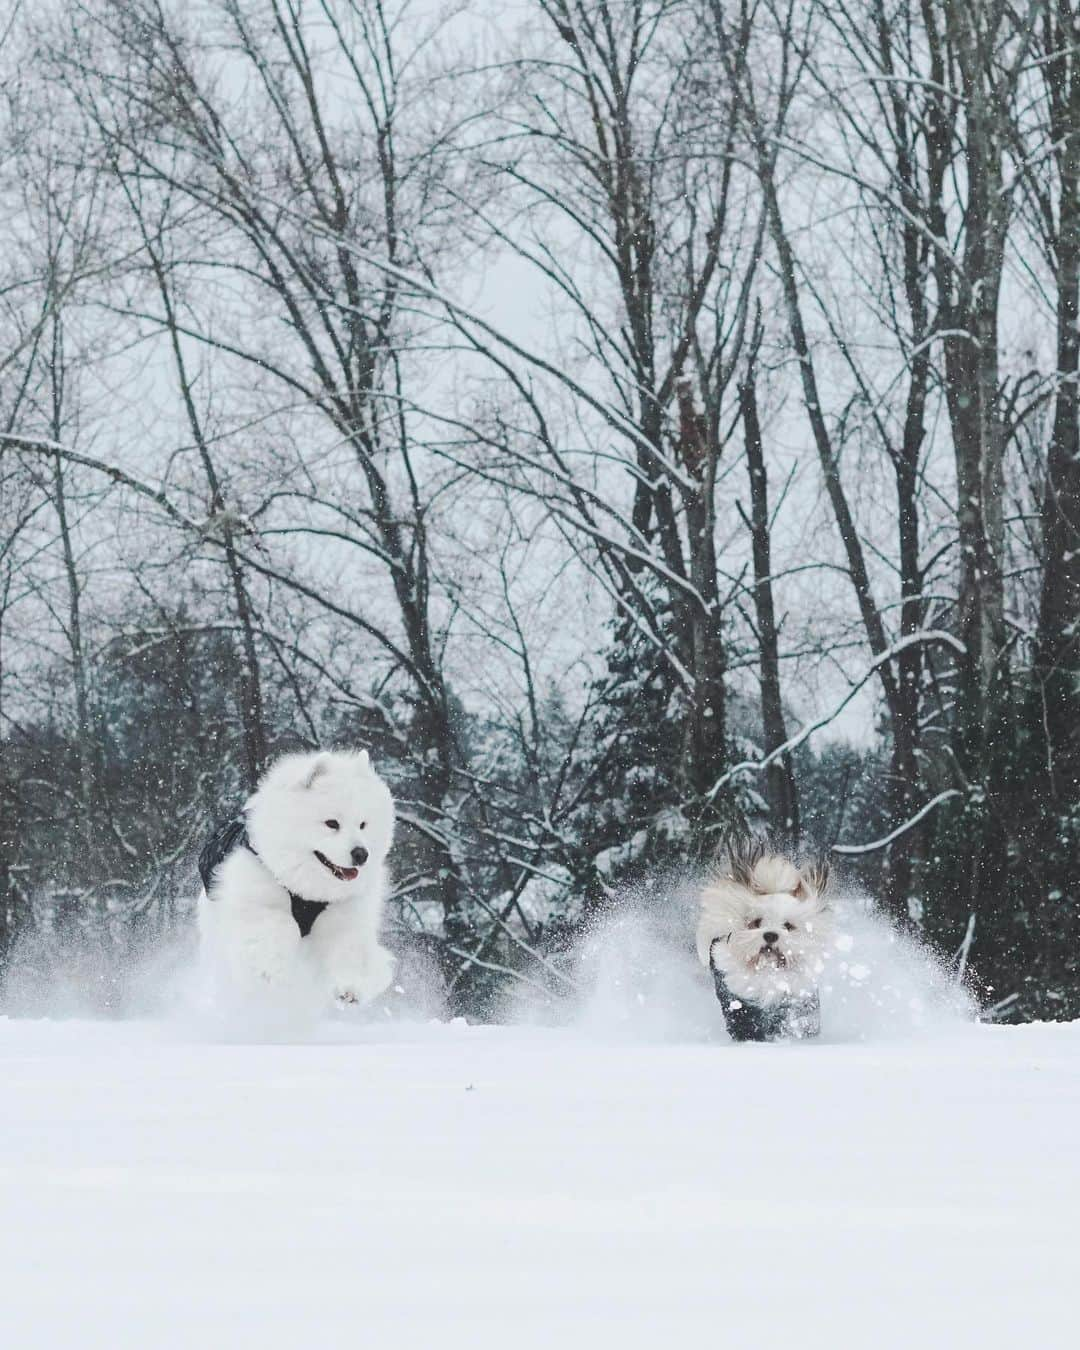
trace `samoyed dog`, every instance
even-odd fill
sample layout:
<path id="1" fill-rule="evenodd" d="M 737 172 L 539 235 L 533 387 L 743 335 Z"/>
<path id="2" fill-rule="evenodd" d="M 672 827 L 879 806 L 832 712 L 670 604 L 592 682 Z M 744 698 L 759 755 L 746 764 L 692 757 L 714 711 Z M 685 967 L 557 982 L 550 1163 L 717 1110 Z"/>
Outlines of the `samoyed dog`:
<path id="1" fill-rule="evenodd" d="M 245 805 L 242 817 L 216 833 L 199 858 L 204 887 L 198 906 L 200 943 L 206 967 L 217 985 L 240 997 L 264 994 L 289 1002 L 298 998 L 366 1003 L 383 993 L 391 981 L 395 960 L 379 943 L 379 929 L 387 883 L 386 860 L 394 835 L 395 813 L 391 792 L 371 766 L 367 751 L 292 754 L 272 764 Z"/>

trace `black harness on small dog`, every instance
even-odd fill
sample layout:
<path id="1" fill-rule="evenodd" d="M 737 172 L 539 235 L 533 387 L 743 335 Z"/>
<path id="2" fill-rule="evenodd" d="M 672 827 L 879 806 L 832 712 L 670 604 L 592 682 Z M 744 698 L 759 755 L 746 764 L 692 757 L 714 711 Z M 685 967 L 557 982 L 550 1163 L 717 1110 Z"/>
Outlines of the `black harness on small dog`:
<path id="1" fill-rule="evenodd" d="M 820 1031 L 820 999 L 817 991 L 797 997 L 764 1005 L 755 1004 L 733 995 L 713 959 L 713 948 L 719 937 L 710 946 L 710 969 L 713 975 L 716 996 L 720 1004 L 727 1029 L 733 1041 L 770 1041 L 787 1038 L 801 1039 L 818 1035 Z"/>
<path id="2" fill-rule="evenodd" d="M 218 868 L 237 848 L 245 848 L 257 858 L 258 854 L 251 844 L 247 832 L 245 820 L 241 815 L 216 828 L 199 853 L 198 868 L 205 892 L 210 897 L 212 880 Z M 289 891 L 292 916 L 298 926 L 301 937 L 306 937 L 310 932 L 315 921 L 326 907 L 328 902 L 309 901 Z"/>

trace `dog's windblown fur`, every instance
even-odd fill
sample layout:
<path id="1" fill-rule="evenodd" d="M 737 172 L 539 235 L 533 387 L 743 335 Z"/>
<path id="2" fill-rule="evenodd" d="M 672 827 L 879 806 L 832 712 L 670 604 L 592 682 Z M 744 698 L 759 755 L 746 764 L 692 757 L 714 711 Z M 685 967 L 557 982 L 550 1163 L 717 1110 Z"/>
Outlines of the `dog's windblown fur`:
<path id="1" fill-rule="evenodd" d="M 785 856 L 770 851 L 763 842 L 739 838 L 729 845 L 728 856 L 720 872 L 701 892 L 696 946 L 702 964 L 720 974 L 731 995 L 764 1006 L 814 994 L 823 965 L 830 912 L 825 897 L 828 881 L 828 865 L 824 861 L 799 867 Z"/>

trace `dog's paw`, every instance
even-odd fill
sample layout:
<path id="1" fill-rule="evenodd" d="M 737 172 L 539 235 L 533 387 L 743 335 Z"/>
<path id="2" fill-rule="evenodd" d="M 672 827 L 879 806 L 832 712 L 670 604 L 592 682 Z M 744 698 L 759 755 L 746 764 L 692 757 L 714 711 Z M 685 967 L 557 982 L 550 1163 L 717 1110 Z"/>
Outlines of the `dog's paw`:
<path id="1" fill-rule="evenodd" d="M 332 982 L 333 996 L 337 1002 L 347 1004 L 363 1004 L 370 1003 L 388 988 L 393 978 L 396 961 L 390 953 L 381 947 L 371 952 L 361 968 L 338 974 Z"/>
<path id="2" fill-rule="evenodd" d="M 372 1002 L 386 986 L 372 987 L 367 981 L 360 979 L 353 979 L 346 982 L 335 984 L 333 991 L 333 999 L 339 1006 L 357 1006 Z"/>

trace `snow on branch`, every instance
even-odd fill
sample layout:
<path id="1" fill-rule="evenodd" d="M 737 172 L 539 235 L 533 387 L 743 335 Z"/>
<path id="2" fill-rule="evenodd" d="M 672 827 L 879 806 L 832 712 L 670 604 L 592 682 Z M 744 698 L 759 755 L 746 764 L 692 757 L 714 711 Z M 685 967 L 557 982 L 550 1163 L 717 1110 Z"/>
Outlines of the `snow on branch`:
<path id="1" fill-rule="evenodd" d="M 832 845 L 832 852 L 848 855 L 868 854 L 884 848 L 911 829 L 942 803 L 953 798 L 963 795 L 959 789 L 947 789 L 936 796 L 905 822 L 881 839 L 860 845 Z"/>
<path id="2" fill-rule="evenodd" d="M 5 432 L 0 432 L 0 451 L 5 444 L 24 452 L 57 456 L 68 462 L 97 471 L 117 485 L 122 486 L 155 503 L 174 522 L 191 531 L 201 532 L 201 525 L 176 507 L 163 491 L 138 479 L 121 469 L 95 457 L 83 455 L 54 440 Z"/>
<path id="3" fill-rule="evenodd" d="M 966 645 L 952 634 L 944 630 L 923 630 L 905 637 L 892 644 L 869 665 L 840 702 L 828 713 L 808 724 L 766 756 L 757 760 L 745 760 L 733 766 L 718 778 L 706 795 L 710 800 L 739 774 L 747 772 L 760 772 L 781 757 L 808 740 L 812 734 L 835 720 L 861 689 L 883 665 L 909 647 L 921 643 L 938 642 L 951 647 L 960 655 L 966 654 Z"/>

